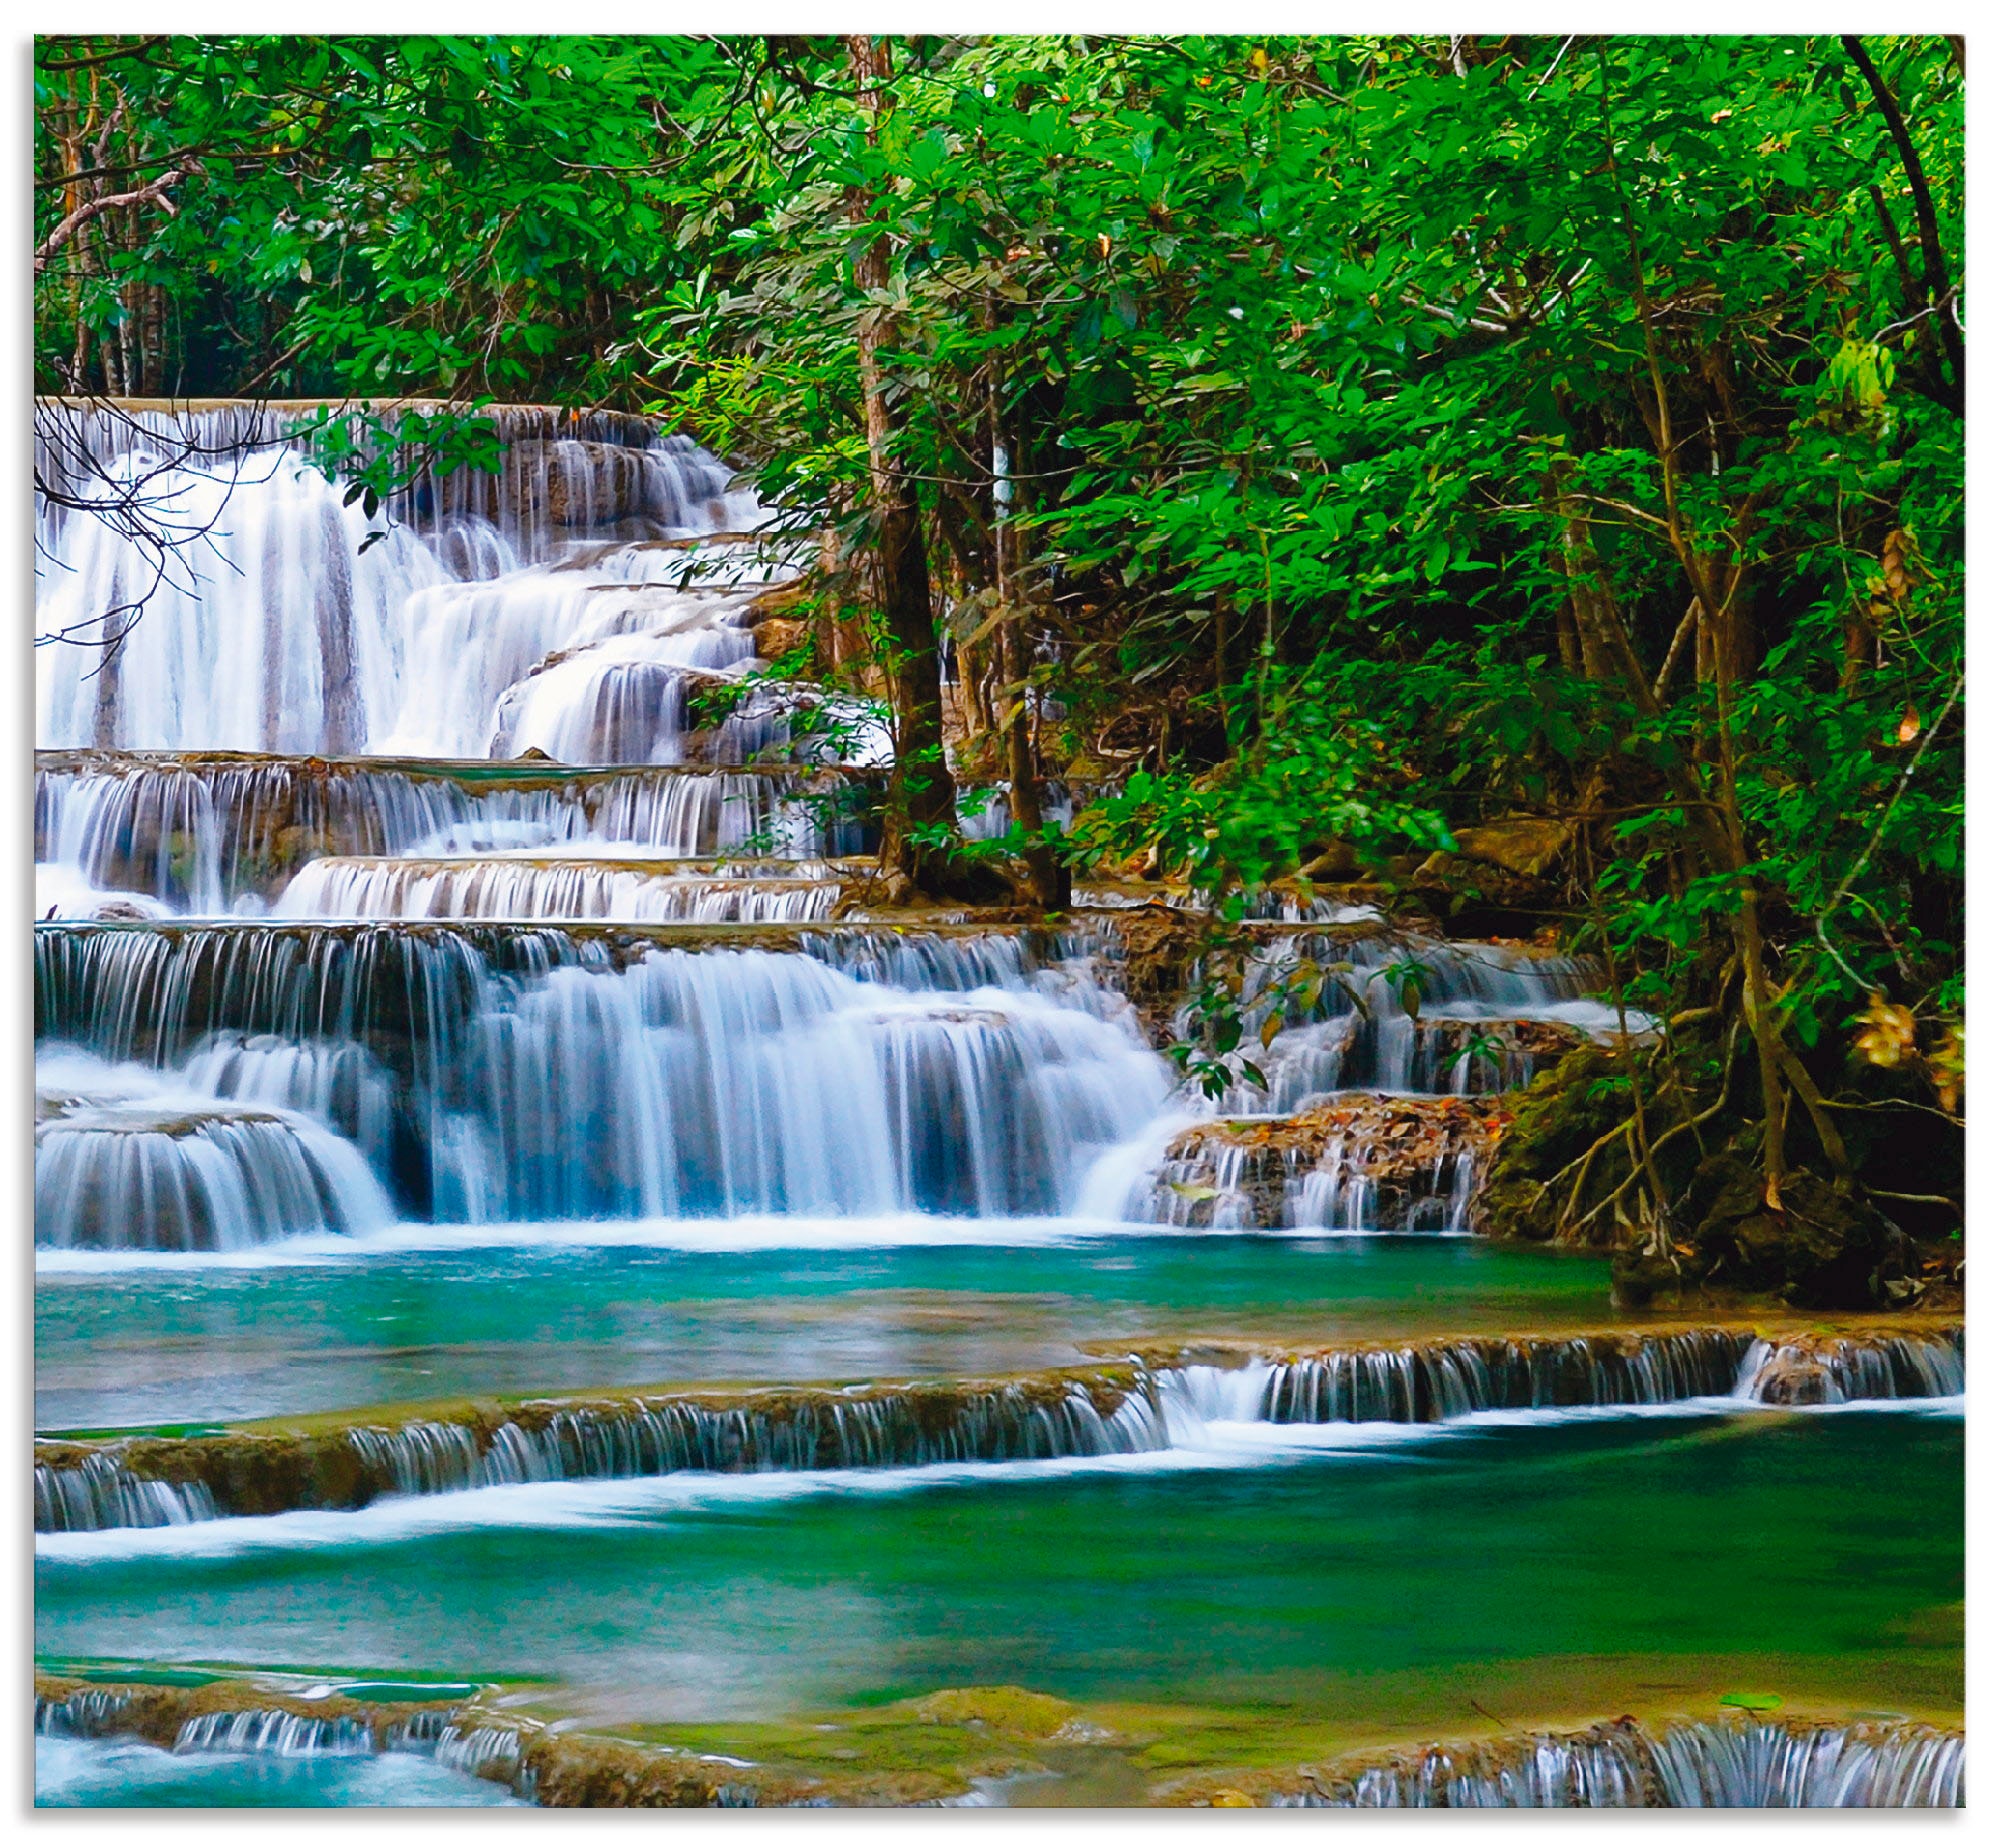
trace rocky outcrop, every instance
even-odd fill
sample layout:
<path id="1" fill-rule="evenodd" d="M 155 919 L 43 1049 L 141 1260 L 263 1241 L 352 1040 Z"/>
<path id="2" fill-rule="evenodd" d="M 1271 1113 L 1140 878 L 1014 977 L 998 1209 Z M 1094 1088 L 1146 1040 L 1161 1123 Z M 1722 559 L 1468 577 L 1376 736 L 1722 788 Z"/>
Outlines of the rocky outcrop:
<path id="1" fill-rule="evenodd" d="M 1427 1097 L 1353 1092 L 1289 1116 L 1209 1120 L 1186 1130 L 1169 1143 L 1154 1183 L 1155 1218 L 1189 1226 L 1241 1228 L 1315 1227 L 1463 1231 L 1486 1159 L 1507 1116 L 1494 1103 L 1462 1097 Z"/>

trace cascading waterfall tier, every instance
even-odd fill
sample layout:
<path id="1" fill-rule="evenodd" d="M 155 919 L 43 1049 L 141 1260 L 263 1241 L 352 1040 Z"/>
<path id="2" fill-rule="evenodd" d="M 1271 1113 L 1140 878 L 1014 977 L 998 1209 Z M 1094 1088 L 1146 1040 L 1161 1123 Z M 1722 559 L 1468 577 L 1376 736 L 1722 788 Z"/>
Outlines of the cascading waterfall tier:
<path id="1" fill-rule="evenodd" d="M 1817 1405 L 1868 1399 L 1958 1395 L 1966 1390 L 1963 1332 L 1947 1337 L 1820 1337 L 1757 1342 L 1746 1356 L 1740 1391 L 1749 1399 L 1772 1405 Z"/>
<path id="2" fill-rule="evenodd" d="M 219 1096 L 212 1088 L 131 1065 L 115 1069 L 86 1054 L 57 1049 L 38 1057 L 35 1192 L 36 1244 L 56 1248 L 118 1248 L 181 1252 L 235 1250 L 291 1235 L 363 1232 L 384 1227 L 392 1218 L 388 1200 L 356 1146 L 304 1111 Z"/>
<path id="3" fill-rule="evenodd" d="M 1263 1805 L 1347 1808 L 1799 1808 L 1803 1807 L 1952 1808 L 1964 1802 L 1964 1734 L 1913 1720 L 1717 1719 L 1614 1720 L 1580 1731 L 1542 1731 L 1490 1740 L 1439 1742 L 1286 1771 L 1185 1778 L 1159 1787 L 1154 1800 L 1177 1805 L 1243 1802 L 1246 1775 Z M 355 1699 L 334 1682 L 317 1686 L 313 1698 L 234 1681 L 187 1689 L 146 1686 L 106 1690 L 38 1672 L 34 1731 L 55 1738 L 136 1738 L 175 1752 L 235 1752 L 287 1756 L 359 1756 L 383 1752 L 428 1752 L 444 1767 L 505 1784 L 524 1799 L 562 1804 L 630 1803 L 750 1806 L 909 1801 L 863 1773 L 849 1781 L 689 1753 L 555 1727 L 472 1698 L 393 1710 Z"/>
<path id="4" fill-rule="evenodd" d="M 184 1723 L 171 1749 L 180 1754 L 199 1752 L 260 1753 L 293 1756 L 358 1755 L 376 1751 L 375 1735 L 367 1724 L 346 1716 L 312 1717 L 273 1709 L 199 1715 Z"/>
<path id="5" fill-rule="evenodd" d="M 197 1480 L 179 1483 L 136 1477 L 122 1461 L 106 1452 L 91 1452 L 71 1467 L 36 1466 L 35 1478 L 35 1517 L 38 1532 L 87 1532 L 101 1529 L 166 1527 L 213 1519 L 221 1513 L 208 1487 Z"/>
<path id="6" fill-rule="evenodd" d="M 755 661 L 751 601 L 780 575 L 774 555 L 735 544 L 707 553 L 689 540 L 762 522 L 754 497 L 728 494 L 728 470 L 690 443 L 620 417 L 615 441 L 558 433 L 554 411 L 496 412 L 484 418 L 500 472 L 431 469 L 381 507 L 315 465 L 306 414 L 248 405 L 168 413 L 46 401 L 37 408 L 38 476 L 49 488 L 38 522 L 39 739 L 53 747 L 258 749 L 293 754 L 514 755 L 532 748 L 568 761 L 662 761 L 682 758 L 689 673 L 739 673 Z M 729 719 L 713 759 L 734 759 L 788 735 L 785 711 L 775 706 Z"/>
<path id="7" fill-rule="evenodd" d="M 554 764 L 290 759 L 220 754 L 156 755 L 50 752 L 36 758 L 37 913 L 88 919 L 106 900 L 145 901 L 150 913 L 213 916 L 280 903 L 291 881 L 322 858 L 428 858 L 511 853 L 687 859 L 766 856 L 813 859 L 872 849 L 871 778 L 837 771 L 691 769 L 676 767 L 558 768 Z"/>
<path id="8" fill-rule="evenodd" d="M 178 1753 L 217 1752 L 302 1756 L 433 1750 L 464 1712 L 474 1685 L 300 1684 L 286 1687 L 219 1677 L 196 1686 L 140 1681 L 108 1688 L 81 1684 L 74 1678 L 37 1669 L 34 1727 L 38 1735 L 68 1738 L 128 1737 Z M 386 1689 L 394 1698 L 386 1702 L 371 1698 Z"/>
<path id="9" fill-rule="evenodd" d="M 395 441 L 406 417 L 424 418 L 452 408 L 420 399 L 282 401 L 41 399 L 35 407 L 35 476 L 52 490 L 39 514 L 57 529 L 79 517 L 71 504 L 125 465 L 178 468 L 222 465 L 277 454 L 312 459 L 335 430 L 369 458 L 392 455 L 406 483 L 388 501 L 391 514 L 435 543 L 470 526 L 489 526 L 508 560 L 538 560 L 570 533 L 641 521 L 619 536 L 664 536 L 691 530 L 747 531 L 760 517 L 754 497 L 732 493 L 730 471 L 686 436 L 662 432 L 653 419 L 615 411 L 495 404 L 478 411 L 466 429 L 468 448 L 485 448 L 485 462 L 444 468 L 425 445 Z M 493 574 L 467 555 L 455 575 Z"/>
<path id="10" fill-rule="evenodd" d="M 1285 1117 L 1224 1118 L 1191 1126 L 1171 1139 L 1157 1165 L 1140 1177 L 1125 1211 L 1138 1218 L 1213 1229 L 1316 1228 L 1357 1232 L 1404 1231 L 1469 1232 L 1474 1199 L 1505 1116 L 1488 1104 L 1456 1098 L 1356 1094 Z"/>
<path id="11" fill-rule="evenodd" d="M 1669 1721 L 1650 1728 L 1628 1718 L 1575 1733 L 1546 1733 L 1423 1747 L 1368 1764 L 1359 1761 L 1301 1770 L 1260 1798 L 1269 1805 L 1337 1808 L 1667 1808 L 1954 1807 L 1963 1802 L 1964 1735 L 1913 1722 L 1719 1719 Z M 1182 1786 L 1173 1802 L 1208 1802 L 1198 1786 Z"/>
<path id="12" fill-rule="evenodd" d="M 356 1509 L 384 1495 L 429 1495 L 497 1485 L 663 1475 L 672 1472 L 797 1471 L 1106 1456 L 1201 1444 L 1211 1422 L 1431 1424 L 1485 1411 L 1627 1407 L 1696 1399 L 1783 1404 L 1769 1380 L 1819 1349 L 1847 1368 L 1854 1398 L 1943 1398 L 1964 1392 L 1963 1330 L 1948 1329 L 1773 1342 L 1746 1330 L 1709 1329 L 1449 1340 L 1276 1355 L 1189 1351 L 1000 1380 L 727 1393 L 682 1392 L 465 1405 L 449 1416 L 411 1414 L 345 1428 L 305 1431 L 244 1430 L 194 1439 L 134 1436 L 109 1442 L 46 1440 L 37 1443 L 37 1531 L 159 1525 L 148 1490 L 171 1489 L 202 1514 L 261 1515 L 305 1508 Z M 91 1521 L 59 1520 L 71 1501 L 88 1501 Z M 118 1522 L 121 1504 L 145 1520 Z"/>
<path id="13" fill-rule="evenodd" d="M 864 930 L 786 931 L 792 951 L 672 950 L 615 927 L 222 924 L 123 928 L 53 924 L 37 930 L 41 1037 L 61 1063 L 49 1086 L 74 1080 L 80 1055 L 149 1067 L 177 1085 L 273 1101 L 352 1137 L 399 1208 L 446 1222 L 768 1214 L 880 1215 L 909 1210 L 987 1215 L 1056 1214 L 1071 1204 L 1098 1158 L 1136 1133 L 1165 1100 L 1167 1079 L 1116 995 L 1080 973 L 1060 949 L 1041 966 L 1018 935 L 868 936 Z M 117 1173 L 104 1162 L 92 1170 L 101 1190 Z"/>
<path id="14" fill-rule="evenodd" d="M 692 875 L 664 865 L 549 857 L 433 859 L 328 857 L 315 860 L 297 875 L 273 908 L 279 918 L 602 919 L 639 922 L 778 923 L 827 919 L 844 891 L 825 864 L 801 865 L 795 876 Z"/>
<path id="15" fill-rule="evenodd" d="M 1275 1016 L 1279 1031 L 1258 1059 L 1265 1085 L 1240 1083 L 1214 1103 L 1220 1113 L 1261 1116 L 1295 1114 L 1336 1092 L 1361 1088 L 1400 1093 L 1481 1094 L 1516 1088 L 1580 1041 L 1650 1028 L 1651 1020 L 1635 1012 L 1624 1015 L 1586 996 L 1603 981 L 1596 962 L 1489 944 L 1439 941 L 1377 928 L 1264 928 L 1241 969 L 1244 1036 L 1249 1041 Z"/>

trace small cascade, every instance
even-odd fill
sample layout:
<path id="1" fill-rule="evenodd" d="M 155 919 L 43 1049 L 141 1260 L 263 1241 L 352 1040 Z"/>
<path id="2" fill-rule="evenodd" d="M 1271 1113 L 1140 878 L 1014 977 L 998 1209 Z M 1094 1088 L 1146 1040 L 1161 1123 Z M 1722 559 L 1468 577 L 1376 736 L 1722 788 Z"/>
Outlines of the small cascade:
<path id="1" fill-rule="evenodd" d="M 40 1736 L 85 1739 L 106 1737 L 118 1731 L 133 1699 L 128 1690 L 78 1689 L 59 1697 L 37 1693 L 33 1729 Z"/>
<path id="2" fill-rule="evenodd" d="M 1902 1721 L 1835 1723 L 1720 1720 L 1674 1720 L 1653 1733 L 1627 1719 L 1574 1734 L 1545 1734 L 1431 1747 L 1346 1772 L 1334 1767 L 1300 1772 L 1296 1788 L 1275 1792 L 1264 1800 L 1277 1805 L 1348 1808 L 1667 1808 L 1955 1807 L 1963 1801 L 1964 1736 Z"/>
<path id="3" fill-rule="evenodd" d="M 130 1065 L 118 1069 L 72 1050 L 38 1060 L 35 1189 L 36 1245 L 58 1248 L 122 1248 L 177 1252 L 236 1250 L 292 1235 L 362 1232 L 383 1227 L 393 1218 L 387 1199 L 356 1146 L 301 1113 L 208 1098 L 192 1085 Z"/>
<path id="4" fill-rule="evenodd" d="M 1219 1229 L 1310 1228 L 1347 1232 L 1470 1232 L 1472 1206 L 1500 1124 L 1498 1117 L 1463 1101 L 1354 1094 L 1286 1118 L 1228 1118 L 1198 1123 L 1171 1138 L 1157 1162 L 1136 1179 L 1124 1213 L 1173 1225 Z"/>
<path id="5" fill-rule="evenodd" d="M 380 1752 L 431 1753 L 467 1710 L 463 1698 L 476 1692 L 473 1684 L 438 1684 L 434 1699 L 423 1684 L 358 1684 L 329 1680 L 288 1682 L 212 1677 L 177 1683 L 170 1678 L 110 1689 L 83 1685 L 37 1671 L 35 1732 L 49 1737 L 136 1739 L 179 1753 L 246 1753 L 359 1756 Z M 427 1701 L 400 1713 L 376 1700 L 375 1692 L 386 1687 L 396 1691 L 396 1702 Z"/>
<path id="6" fill-rule="evenodd" d="M 430 1422 L 414 1422 L 390 1432 L 361 1428 L 350 1430 L 346 1436 L 361 1461 L 364 1471 L 379 1491 L 404 1496 L 437 1494 L 468 1488 L 479 1480 L 480 1463 L 479 1442 L 468 1427 Z"/>
<path id="7" fill-rule="evenodd" d="M 37 1531 L 45 1533 L 307 1509 L 356 1509 L 382 1496 L 427 1496 L 501 1485 L 707 1473 L 832 1470 L 1101 1457 L 1207 1445 L 1216 1423 L 1426 1425 L 1498 1410 L 1573 1410 L 1748 1399 L 1743 1379 L 1768 1345 L 1746 1330 L 1704 1329 L 1549 1337 L 1464 1338 L 1215 1362 L 1196 1352 L 1085 1372 L 1059 1370 L 997 1382 L 922 1383 L 866 1389 L 800 1388 L 731 1397 L 685 1394 L 524 1401 L 504 1411 L 470 1405 L 457 1415 L 294 1435 L 244 1432 L 189 1439 L 130 1437 L 109 1445 L 48 1440 L 37 1447 Z M 1952 1345 L 1953 1332 L 1880 1339 L 1886 1359 L 1875 1371 L 1910 1399 L 1909 1377 L 1929 1373 L 1940 1396 L 1953 1377 L 1936 1352 Z M 152 1484 L 158 1470 L 201 1483 Z"/>
<path id="8" fill-rule="evenodd" d="M 279 918 L 589 919 L 640 922 L 793 922 L 826 919 L 842 895 L 841 885 L 824 873 L 790 877 L 702 876 L 681 873 L 665 865 L 490 856 L 456 859 L 320 857 L 300 870 L 273 908 Z"/>
<path id="9" fill-rule="evenodd" d="M 455 1721 L 441 1734 L 434 1753 L 438 1763 L 467 1775 L 509 1785 L 523 1798 L 533 1799 L 537 1774 L 524 1763 L 521 1731 L 513 1726 Z"/>
<path id="10" fill-rule="evenodd" d="M 607 936 L 497 927 L 288 927 L 266 924 L 130 930 L 54 926 L 37 931 L 43 1037 L 109 1060 L 150 1062 L 183 1087 L 242 1063 L 255 1039 L 321 1045 L 292 1067 L 290 1096 L 305 1100 L 305 1069 L 347 1058 L 359 1087 L 362 1051 L 393 1085 L 393 1102 L 374 1098 L 376 1175 L 406 1211 L 468 1221 L 792 1213 L 879 1215 L 905 1210 L 991 1215 L 1059 1213 L 1079 1191 L 1095 1159 L 1142 1127 L 1166 1096 L 1166 1076 L 1115 995 L 976 936 L 806 952 L 658 951 Z M 331 1201 L 298 1232 L 335 1231 L 348 1219 Z M 340 1124 L 329 1085 L 323 1124 Z M 300 1147 L 309 1141 L 295 1121 L 282 1127 Z"/>
<path id="11" fill-rule="evenodd" d="M 1953 1397 L 1965 1393 L 1964 1332 L 1960 1330 L 1922 1335 L 1907 1334 L 1856 1338 L 1829 1336 L 1779 1342 L 1755 1341 L 1743 1359 L 1734 1392 L 1741 1398 L 1768 1404 L 1788 1406 L 1834 1404 L 1855 1400 Z"/>
<path id="12" fill-rule="evenodd" d="M 481 1440 L 471 1426 L 434 1422 L 407 1423 L 393 1430 L 353 1429 L 346 1436 L 361 1459 L 368 1488 L 399 1495 L 433 1494 L 493 1485 L 656 1476 L 677 1472 L 806 1471 L 1104 1456 L 1162 1449 L 1168 1440 L 1146 1377 L 1128 1388 L 1074 1381 L 890 1392 L 853 1399 L 808 1394 L 783 1402 L 724 1407 L 685 1401 L 589 1405 L 507 1420 Z"/>
<path id="13" fill-rule="evenodd" d="M 195 1715 L 183 1723 L 172 1745 L 173 1753 L 258 1753 L 292 1756 L 364 1755 L 377 1751 L 375 1732 L 368 1723 L 344 1716 L 317 1718 L 273 1708 Z"/>
<path id="14" fill-rule="evenodd" d="M 1861 1724 L 1848 1729 L 1779 1723 L 1689 1722 L 1672 1726 L 1651 1744 L 1664 1803 L 1671 1807 L 1912 1807 L 1949 1808 L 1962 1803 L 1964 1736 L 1904 1723 Z"/>
<path id="15" fill-rule="evenodd" d="M 405 1718 L 391 1723 L 381 1731 L 382 1750 L 433 1753 L 450 1728 L 454 1717 L 452 1710 L 445 1708 L 420 1709 Z"/>
<path id="16" fill-rule="evenodd" d="M 863 804 L 867 789 L 858 783 L 791 772 L 638 767 L 567 771 L 543 764 L 396 764 L 206 756 L 114 756 L 87 754 L 41 754 L 36 773 L 36 860 L 49 898 L 37 910 L 96 912 L 90 897 L 138 899 L 178 914 L 214 917 L 243 906 L 256 914 L 281 901 L 291 880 L 321 858 L 430 858 L 508 852 L 680 859 L 750 851 L 808 859 L 869 849 L 872 830 L 840 815 Z"/>
<path id="17" fill-rule="evenodd" d="M 1381 931 L 1344 934 L 1279 933 L 1254 953 L 1243 974 L 1245 1038 L 1257 1037 L 1274 1013 L 1282 1022 L 1269 1047 L 1257 1056 L 1266 1086 L 1240 1083 L 1214 1104 L 1222 1112 L 1265 1116 L 1298 1113 L 1335 1092 L 1360 1089 L 1400 1093 L 1483 1094 L 1518 1086 L 1579 1042 L 1618 1030 L 1617 1012 L 1582 995 L 1602 981 L 1592 962 L 1493 945 L 1445 942 Z M 1632 1012 L 1627 1021 L 1635 1031 L 1650 1023 Z"/>
<path id="18" fill-rule="evenodd" d="M 1478 1338 L 1326 1352 L 1224 1369 L 1192 1364 L 1159 1373 L 1160 1396 L 1192 1419 L 1258 1420 L 1293 1424 L 1438 1422 L 1481 1411 L 1651 1404 L 1731 1395 L 1752 1337 L 1746 1332 L 1707 1329 L 1662 1334 L 1604 1333 L 1566 1338 Z"/>
<path id="19" fill-rule="evenodd" d="M 61 1468 L 37 1463 L 34 1476 L 35 1528 L 38 1533 L 87 1532 L 112 1528 L 146 1528 L 176 1526 L 215 1518 L 220 1513 L 208 1486 L 198 1481 L 182 1483 L 137 1478 L 110 1453 L 89 1453 L 77 1465 Z"/>

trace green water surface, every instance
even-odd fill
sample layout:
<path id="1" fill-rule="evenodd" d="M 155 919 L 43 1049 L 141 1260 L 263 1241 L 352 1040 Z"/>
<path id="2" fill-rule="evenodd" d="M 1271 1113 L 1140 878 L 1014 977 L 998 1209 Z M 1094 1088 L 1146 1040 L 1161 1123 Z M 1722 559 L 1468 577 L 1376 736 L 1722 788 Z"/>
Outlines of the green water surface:
<path id="1" fill-rule="evenodd" d="M 231 1263 L 163 1258 L 59 1266 L 36 1281 L 36 1427 L 45 1430 L 230 1421 L 480 1393 L 524 1394 L 666 1382 L 831 1380 L 998 1373 L 1077 1361 L 1081 1345 L 1232 1336 L 1301 1339 L 1563 1329 L 1611 1321 L 1603 1260 L 1462 1238 L 1080 1234 L 1071 1242 L 1029 1246 L 959 1245 L 721 1252 L 557 1244 L 341 1254 L 312 1261 Z"/>
<path id="2" fill-rule="evenodd" d="M 177 1531 L 38 1543 L 37 1644 L 42 1654 L 533 1679 L 536 1695 L 595 1723 L 717 1723 L 866 1705 L 958 1685 L 1009 1683 L 1089 1704 L 1190 1704 L 1240 1710 L 1280 1750 L 1297 1727 L 1462 1732 L 1481 1705 L 1505 1718 L 1606 1715 L 1651 1706 L 1711 1711 L 1730 1692 L 1776 1693 L 1788 1704 L 1933 1714 L 1961 1703 L 1963 1422 L 1921 1410 L 1614 1417 L 1426 1431 L 1360 1450 L 1170 1472 L 1007 1468 L 951 1483 L 749 1478 L 486 1492 L 452 1506 L 485 1525 L 410 1529 L 401 1508 L 230 1525 L 235 1552 L 188 1552 Z"/>

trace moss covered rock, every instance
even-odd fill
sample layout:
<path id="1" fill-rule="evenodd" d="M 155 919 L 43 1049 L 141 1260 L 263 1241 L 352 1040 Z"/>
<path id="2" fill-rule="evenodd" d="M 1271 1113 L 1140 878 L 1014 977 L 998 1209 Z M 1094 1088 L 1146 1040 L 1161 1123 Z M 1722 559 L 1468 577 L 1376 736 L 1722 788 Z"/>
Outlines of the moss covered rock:
<path id="1" fill-rule="evenodd" d="M 1510 1099 L 1513 1118 L 1500 1140 L 1478 1213 L 1490 1236 L 1542 1242 L 1567 1237 L 1572 1224 L 1566 1219 L 1571 1191 L 1576 1189 L 1581 1214 L 1628 1173 L 1629 1166 L 1615 1144 L 1597 1150 L 1588 1167 L 1576 1166 L 1595 1144 L 1630 1115 L 1629 1101 L 1618 1084 L 1620 1072 L 1613 1052 L 1592 1044 L 1573 1051 Z"/>

